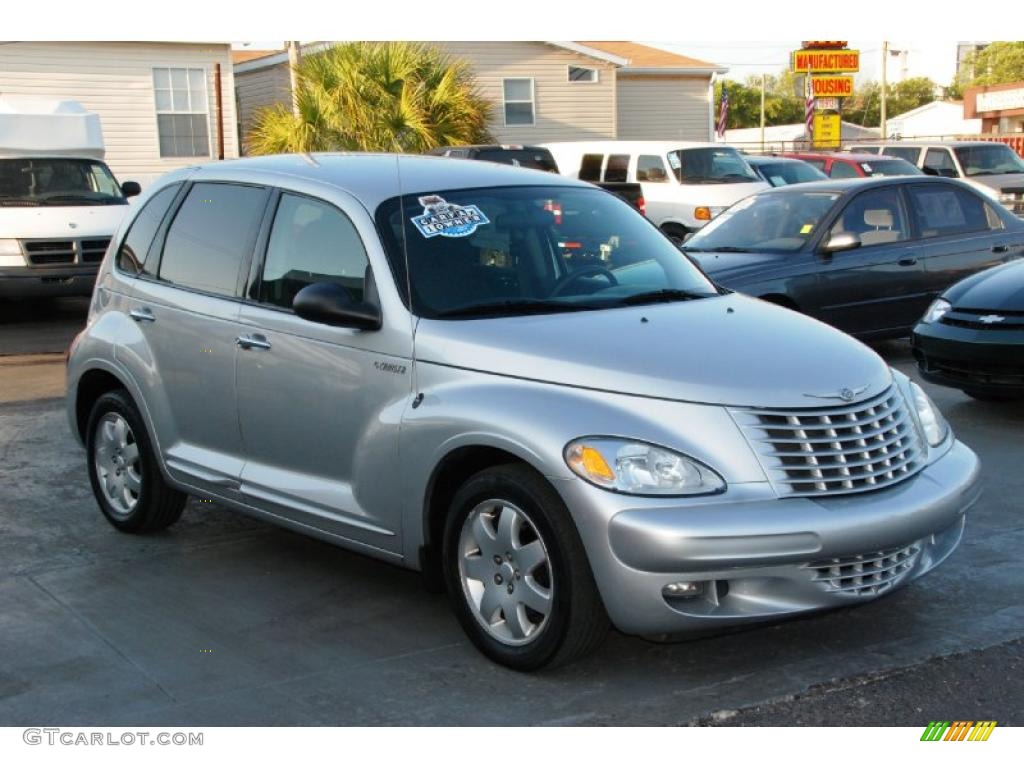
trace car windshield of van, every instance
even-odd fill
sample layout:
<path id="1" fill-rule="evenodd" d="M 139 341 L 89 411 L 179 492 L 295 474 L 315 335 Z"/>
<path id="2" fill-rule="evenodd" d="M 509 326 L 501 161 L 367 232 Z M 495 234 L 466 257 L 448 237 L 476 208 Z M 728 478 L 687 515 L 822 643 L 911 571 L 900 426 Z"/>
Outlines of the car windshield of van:
<path id="1" fill-rule="evenodd" d="M 658 229 L 619 198 L 599 189 L 563 186 L 514 186 L 473 189 L 440 190 L 386 200 L 377 210 L 376 219 L 397 284 L 413 313 L 422 317 L 457 319 L 610 309 L 623 306 L 700 299 L 718 295 L 718 290 Z"/>
<path id="2" fill-rule="evenodd" d="M 94 160 L 71 158 L 27 158 L 0 159 L 0 206 L 69 206 L 123 204 L 127 203 L 113 175 L 104 163 Z"/>
<path id="3" fill-rule="evenodd" d="M 760 180 L 739 152 L 730 147 L 705 147 L 701 148 L 675 150 L 668 153 L 667 158 L 677 180 L 684 184 L 711 184 L 755 182 Z"/>
<path id="4" fill-rule="evenodd" d="M 882 158 L 862 162 L 859 164 L 867 177 L 882 176 L 924 175 L 923 171 L 908 161 L 897 158 Z"/>
<path id="5" fill-rule="evenodd" d="M 802 192 L 787 187 L 785 192 L 764 193 L 751 196 L 737 202 L 706 225 L 687 241 L 684 247 L 685 251 L 735 252 L 793 252 L 802 248 L 817 232 L 822 221 L 833 207 L 840 196 L 838 192 Z"/>
<path id="6" fill-rule="evenodd" d="M 994 142 L 985 146 L 976 146 L 958 147 L 954 150 L 959 160 L 964 173 L 968 177 L 1017 173 L 1024 173 L 1024 161 L 1007 145 Z"/>

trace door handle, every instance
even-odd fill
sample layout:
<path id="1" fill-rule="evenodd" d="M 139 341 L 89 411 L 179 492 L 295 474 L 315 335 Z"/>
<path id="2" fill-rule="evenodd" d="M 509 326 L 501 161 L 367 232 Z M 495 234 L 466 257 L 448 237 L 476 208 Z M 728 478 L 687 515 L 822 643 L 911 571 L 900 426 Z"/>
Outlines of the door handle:
<path id="1" fill-rule="evenodd" d="M 1006 253 L 1009 249 L 1009 247 L 1005 245 L 993 245 L 990 250 L 994 253 Z"/>
<path id="2" fill-rule="evenodd" d="M 907 267 L 916 265 L 918 260 L 914 257 L 905 257 L 898 260 L 898 265 Z"/>
<path id="3" fill-rule="evenodd" d="M 265 337 L 260 334 L 254 334 L 250 336 L 242 336 L 236 337 L 236 345 L 243 349 L 257 349 L 270 350 L 272 346 L 270 342 Z"/>
<path id="4" fill-rule="evenodd" d="M 137 322 L 155 322 L 156 318 L 148 308 L 141 308 L 137 309 L 134 309 L 129 312 L 130 316 Z"/>

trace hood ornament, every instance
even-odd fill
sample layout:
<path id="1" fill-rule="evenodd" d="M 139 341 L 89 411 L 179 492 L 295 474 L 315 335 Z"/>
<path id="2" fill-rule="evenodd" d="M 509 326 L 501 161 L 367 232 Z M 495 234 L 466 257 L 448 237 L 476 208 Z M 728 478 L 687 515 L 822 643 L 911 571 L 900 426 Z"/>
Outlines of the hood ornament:
<path id="1" fill-rule="evenodd" d="M 978 318 L 980 322 L 987 325 L 996 323 L 1000 323 L 1004 321 L 1006 317 L 994 314 L 990 314 L 988 315 L 984 315 Z"/>
<path id="2" fill-rule="evenodd" d="M 819 399 L 840 399 L 846 402 L 851 402 L 860 394 L 868 389 L 869 385 L 865 385 L 858 388 L 851 388 L 845 387 L 833 393 L 821 394 L 804 393 L 804 396 Z"/>

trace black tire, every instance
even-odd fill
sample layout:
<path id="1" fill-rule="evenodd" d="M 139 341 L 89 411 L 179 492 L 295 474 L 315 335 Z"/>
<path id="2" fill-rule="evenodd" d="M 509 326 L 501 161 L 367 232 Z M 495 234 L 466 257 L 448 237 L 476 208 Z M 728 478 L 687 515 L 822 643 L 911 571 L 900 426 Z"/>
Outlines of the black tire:
<path id="1" fill-rule="evenodd" d="M 984 402 L 1009 402 L 1018 401 L 1024 398 L 1024 396 L 1012 393 L 990 392 L 986 392 L 974 390 L 970 390 L 964 389 L 963 392 L 971 398 Z"/>
<path id="2" fill-rule="evenodd" d="M 686 235 L 690 233 L 690 230 L 681 225 L 668 223 L 670 224 L 664 224 L 661 228 L 664 234 L 670 238 L 676 245 L 682 245 Z"/>
<path id="3" fill-rule="evenodd" d="M 118 530 L 128 533 L 151 533 L 170 527 L 182 516 L 187 500 L 187 495 L 169 487 L 161 474 L 145 424 L 134 402 L 125 390 L 116 390 L 104 394 L 95 402 L 88 419 L 86 433 L 87 468 L 94 495 L 105 517 Z M 101 480 L 96 462 L 98 427 L 105 417 L 114 414 L 120 416 L 129 425 L 138 453 L 137 474 L 141 479 L 137 500 L 130 511 L 125 512 L 115 509 L 101 488 Z"/>
<path id="4" fill-rule="evenodd" d="M 540 475 L 524 465 L 506 464 L 481 471 L 463 484 L 453 499 L 446 522 L 443 545 L 442 566 L 447 591 L 455 613 L 470 639 L 486 656 L 503 665 L 521 671 L 555 667 L 585 656 L 597 648 L 607 635 L 609 624 L 582 542 L 569 513 L 560 497 Z M 536 631 L 536 636 L 519 645 L 506 644 L 485 630 L 464 588 L 459 565 L 459 543 L 464 523 L 477 505 L 491 499 L 500 499 L 511 503 L 524 513 L 546 548 L 553 584 L 551 595 L 552 610 Z"/>

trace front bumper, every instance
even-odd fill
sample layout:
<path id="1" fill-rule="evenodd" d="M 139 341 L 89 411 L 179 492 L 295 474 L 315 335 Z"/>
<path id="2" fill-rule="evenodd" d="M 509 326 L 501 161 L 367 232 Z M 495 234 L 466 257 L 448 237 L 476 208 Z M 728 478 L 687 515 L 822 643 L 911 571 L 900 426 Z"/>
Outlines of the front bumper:
<path id="1" fill-rule="evenodd" d="M 964 445 L 955 441 L 946 454 L 907 481 L 883 490 L 842 497 L 728 501 L 674 507 L 656 506 L 621 508 L 624 497 L 606 493 L 579 481 L 555 481 L 578 523 L 605 606 L 614 624 L 623 632 L 645 635 L 680 634 L 864 602 L 911 582 L 939 564 L 955 549 L 961 538 L 967 510 L 980 496 L 978 457 Z M 699 582 L 704 590 L 698 597 L 666 597 L 662 590 L 668 583 Z"/>
<path id="2" fill-rule="evenodd" d="M 100 263 L 83 265 L 68 265 L 40 267 L 22 267 L 0 268 L 0 297 L 11 298 L 23 298 L 69 296 L 89 296 L 93 291 Z"/>
<path id="3" fill-rule="evenodd" d="M 994 328 L 982 330 L 952 326 L 939 323 L 923 323 L 915 327 L 912 336 L 912 347 L 922 377 L 931 382 L 950 387 L 982 393 L 1024 395 L 1024 331 Z"/>

